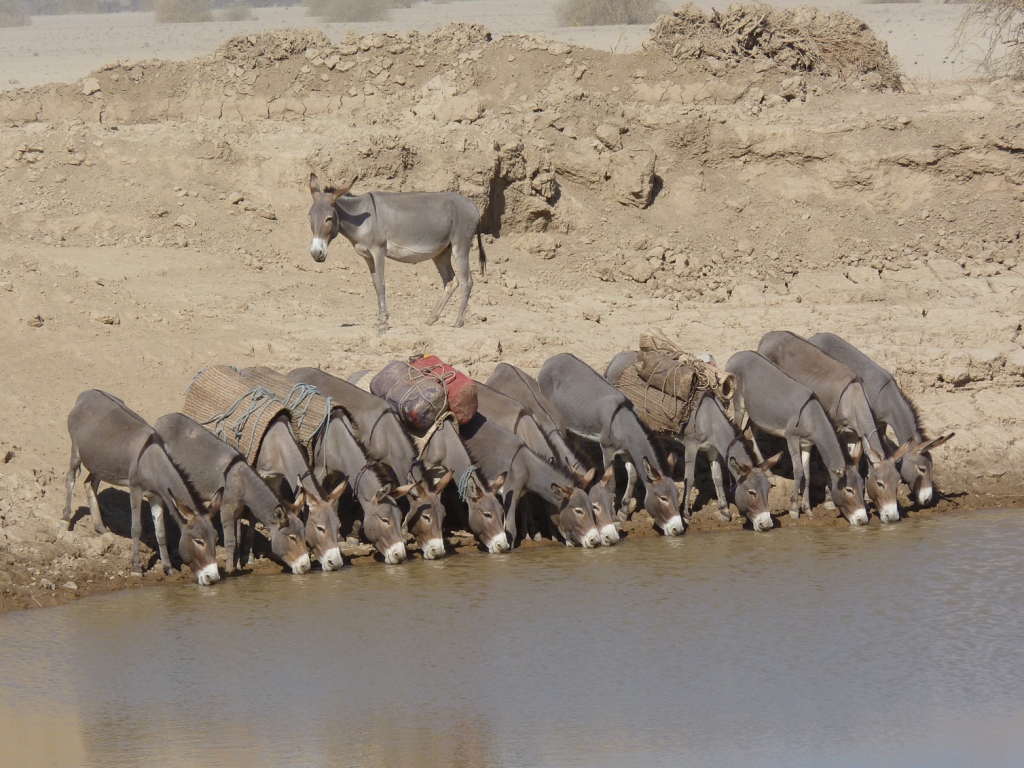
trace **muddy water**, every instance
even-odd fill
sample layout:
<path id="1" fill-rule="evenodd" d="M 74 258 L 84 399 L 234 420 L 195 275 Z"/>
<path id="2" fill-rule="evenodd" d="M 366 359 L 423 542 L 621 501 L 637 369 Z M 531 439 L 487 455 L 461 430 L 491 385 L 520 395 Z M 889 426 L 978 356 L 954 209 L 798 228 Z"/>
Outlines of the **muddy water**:
<path id="1" fill-rule="evenodd" d="M 152 588 L 90 599 L 64 608 L 4 615 L 0 621 L 0 765 L 581 766 L 1007 766 L 1024 764 L 1024 557 L 1024 512 L 1000 511 L 909 522 L 881 529 L 785 529 L 762 535 L 711 535 L 632 541 L 597 551 L 540 548 L 502 556 L 468 556 L 299 577 L 236 578 L 213 587 Z"/>

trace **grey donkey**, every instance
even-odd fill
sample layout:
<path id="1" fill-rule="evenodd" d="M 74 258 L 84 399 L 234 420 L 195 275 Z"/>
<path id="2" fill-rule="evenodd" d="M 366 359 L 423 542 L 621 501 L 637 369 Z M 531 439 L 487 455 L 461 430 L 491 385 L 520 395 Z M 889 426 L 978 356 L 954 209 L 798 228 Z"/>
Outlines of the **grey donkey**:
<path id="1" fill-rule="evenodd" d="M 477 238 L 481 275 L 486 276 L 486 256 L 481 239 L 479 211 L 471 200 L 455 192 L 407 192 L 401 193 L 371 192 L 355 196 L 347 195 L 356 179 L 341 188 L 323 187 L 315 173 L 311 173 L 309 183 L 313 203 L 309 213 L 312 236 L 310 252 L 314 261 L 323 262 L 326 258 L 329 245 L 339 233 L 350 242 L 369 267 L 378 301 L 379 313 L 375 327 L 382 332 L 387 331 L 389 317 L 386 303 L 384 271 L 386 257 L 404 263 L 416 264 L 429 259 L 433 261 L 443 283 L 443 293 L 430 315 L 427 325 L 435 323 L 456 289 L 456 269 L 462 289 L 461 303 L 455 327 L 462 327 L 473 285 L 469 257 L 473 236 Z"/>
<path id="2" fill-rule="evenodd" d="M 412 440 L 402 426 L 397 413 L 384 400 L 324 371 L 313 368 L 297 368 L 287 375 L 289 380 L 314 386 L 323 394 L 344 408 L 358 430 L 368 456 L 391 470 L 397 483 L 407 482 L 411 484 L 406 499 L 410 504 L 404 525 L 416 540 L 425 559 L 435 559 L 446 554 L 443 534 L 444 508 L 439 497 L 452 477 L 451 470 L 434 485 L 418 459 Z"/>
<path id="3" fill-rule="evenodd" d="M 691 514 L 689 508 L 691 491 L 694 484 L 697 453 L 704 452 L 708 454 L 721 520 L 728 522 L 732 517 L 724 487 L 721 462 L 725 463 L 735 483 L 734 501 L 740 513 L 747 517 L 755 531 L 769 530 L 773 527 L 768 498 L 772 482 L 770 471 L 780 458 L 782 453 L 757 464 L 748 453 L 745 437 L 730 419 L 720 401 L 711 393 L 705 393 L 691 413 L 686 423 L 675 438 L 683 446 L 685 465 L 685 487 L 683 497 L 683 519 L 689 521 Z M 622 352 L 615 356 L 606 370 L 605 378 L 615 386 L 626 367 L 633 364 L 637 357 L 637 352 Z"/>
<path id="4" fill-rule="evenodd" d="M 566 441 L 566 428 L 561 416 L 551 402 L 542 392 L 536 380 L 520 368 L 507 363 L 499 363 L 485 383 L 490 388 L 516 400 L 529 408 L 548 441 L 558 464 L 567 466 L 574 472 L 583 474 L 586 470 Z"/>
<path id="5" fill-rule="evenodd" d="M 105 533 L 96 493 L 100 482 L 128 488 L 131 506 L 132 574 L 140 574 L 141 503 L 144 498 L 149 502 L 154 521 L 161 560 L 165 573 L 170 573 L 172 568 L 166 543 L 164 511 L 168 509 L 180 528 L 178 551 L 183 564 L 188 565 L 201 585 L 214 584 L 220 577 L 215 554 L 216 532 L 210 518 L 219 511 L 222 491 L 215 492 L 207 513 L 198 513 L 200 507 L 166 452 L 163 442 L 155 430 L 118 398 L 99 390 L 88 390 L 80 394 L 67 419 L 68 429 L 72 443 L 70 465 L 66 478 L 66 500 L 63 516 L 64 525 L 70 524 L 73 489 L 81 466 L 87 469 L 86 486 L 93 523 L 97 532 Z"/>
<path id="6" fill-rule="evenodd" d="M 933 501 L 932 459 L 929 451 L 942 445 L 954 436 L 953 432 L 931 439 L 925 437 L 914 404 L 902 391 L 891 374 L 858 349 L 837 335 L 829 333 L 820 333 L 808 339 L 810 343 L 855 372 L 863 382 L 864 392 L 881 435 L 885 438 L 887 427 L 892 427 L 897 443 L 901 446 L 909 444 L 899 466 L 901 478 L 910 489 L 916 502 L 924 507 Z"/>
<path id="7" fill-rule="evenodd" d="M 796 334 L 786 331 L 766 333 L 762 338 L 757 351 L 779 367 L 789 375 L 812 390 L 840 435 L 848 436 L 850 457 L 858 465 L 862 448 L 867 454 L 869 465 L 866 489 L 883 523 L 896 522 L 900 519 L 897 498 L 900 476 L 895 463 L 899 457 L 894 456 L 887 458 L 860 379 L 851 369 L 826 354 Z M 901 451 L 901 456 L 908 450 L 908 446 Z"/>
<path id="8" fill-rule="evenodd" d="M 813 392 L 756 352 L 744 351 L 733 354 L 724 368 L 737 377 L 733 402 L 736 419 L 742 424 L 748 419 L 759 430 L 785 439 L 792 459 L 794 482 L 790 511 L 791 518 L 797 519 L 801 511 L 811 515 L 809 491 L 809 463 L 811 446 L 817 447 L 828 470 L 831 497 L 836 506 L 851 525 L 864 525 L 869 523 L 864 501 L 864 483 L 855 465 L 847 463 L 833 426 Z"/>
<path id="9" fill-rule="evenodd" d="M 680 514 L 677 487 L 669 475 L 676 464 L 674 453 L 667 458 L 668 474 L 663 470 L 653 447 L 628 398 L 620 392 L 591 367 L 571 354 L 561 353 L 544 362 L 537 378 L 540 389 L 561 415 L 568 431 L 601 445 L 605 469 L 613 464 L 616 455 L 627 454 L 626 466 L 628 481 L 618 517 L 625 518 L 638 474 L 636 464 L 641 468 L 640 477 L 646 489 L 644 507 L 665 535 L 681 535 L 685 528 Z M 609 487 L 614 495 L 615 490 L 613 478 Z"/>
<path id="10" fill-rule="evenodd" d="M 343 566 L 344 562 L 338 542 L 340 523 L 337 511 L 338 501 L 348 484 L 340 484 L 329 494 L 325 494 L 306 462 L 303 452 L 295 440 L 288 413 L 281 413 L 271 423 L 264 433 L 253 468 L 279 492 L 282 484 L 288 485 L 295 499 L 302 499 L 307 508 L 305 540 L 314 557 L 318 559 L 325 571 L 335 570 Z"/>
<path id="11" fill-rule="evenodd" d="M 470 452 L 481 462 L 481 469 L 485 477 L 505 477 L 501 490 L 505 497 L 505 528 L 513 544 L 517 538 L 517 503 L 526 491 L 533 492 L 557 510 L 548 517 L 568 546 L 580 545 L 588 549 L 602 544 L 589 497 L 583 488 L 593 480 L 594 469 L 578 484 L 565 473 L 557 469 L 528 448 L 519 437 L 477 413 L 470 422 L 461 428 L 460 434 Z M 524 512 L 521 531 L 525 537 L 528 531 Z"/>
<path id="12" fill-rule="evenodd" d="M 219 489 L 223 489 L 220 513 L 226 552 L 226 571 L 231 575 L 241 563 L 237 543 L 242 519 L 247 510 L 270 532 L 272 557 L 298 575 L 310 571 L 311 563 L 305 540 L 305 527 L 296 513 L 303 506 L 301 496 L 296 505 L 290 507 L 283 504 L 267 485 L 246 462 L 242 454 L 216 437 L 193 420 L 180 413 L 171 413 L 159 418 L 153 427 L 160 436 L 171 459 L 201 498 L 210 498 Z"/>
<path id="13" fill-rule="evenodd" d="M 452 419 L 446 419 L 429 435 L 420 451 L 420 460 L 428 470 L 452 471 L 461 501 L 465 503 L 467 511 L 466 524 L 482 546 L 490 553 L 495 554 L 509 551 L 510 547 L 504 528 L 504 510 L 496 495 L 500 489 L 503 478 L 496 478 L 489 486 L 483 479 L 477 467 L 471 459 Z M 370 372 L 362 369 L 349 376 L 350 383 L 364 379 Z M 395 413 L 383 399 L 364 392 L 379 403 L 389 413 Z"/>

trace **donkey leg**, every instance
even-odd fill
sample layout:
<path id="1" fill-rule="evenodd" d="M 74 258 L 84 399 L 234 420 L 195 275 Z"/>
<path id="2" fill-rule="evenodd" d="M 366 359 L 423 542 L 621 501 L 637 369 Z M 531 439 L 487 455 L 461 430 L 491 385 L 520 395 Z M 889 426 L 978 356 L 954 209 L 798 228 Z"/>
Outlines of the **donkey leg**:
<path id="1" fill-rule="evenodd" d="M 458 248 L 452 252 L 458 273 L 458 277 L 461 288 L 461 302 L 458 317 L 453 327 L 463 327 L 467 308 L 473 285 L 473 280 L 470 266 L 469 251 L 470 245 L 468 240 L 466 243 L 460 243 Z"/>
<path id="2" fill-rule="evenodd" d="M 810 501 L 810 446 L 801 449 L 801 456 L 804 479 L 803 495 L 802 500 L 803 506 L 803 510 L 807 513 L 808 517 L 812 517 Z"/>
<path id="3" fill-rule="evenodd" d="M 72 513 L 72 502 L 73 490 L 81 467 L 81 463 L 77 445 L 73 441 L 71 455 L 70 466 L 66 476 L 66 501 L 62 517 L 63 527 L 68 529 Z"/>
<path id="4" fill-rule="evenodd" d="M 131 571 L 133 575 L 142 575 L 142 570 L 140 560 L 141 516 L 141 504 L 143 496 L 142 490 L 136 485 L 131 485 L 130 490 L 131 522 L 132 552 L 132 560 Z"/>
<path id="5" fill-rule="evenodd" d="M 432 325 L 438 318 L 453 294 L 456 287 L 455 278 L 455 272 L 451 264 L 452 251 L 450 244 L 445 250 L 433 258 L 433 262 L 441 278 L 443 286 L 442 294 L 427 320 L 427 325 Z"/>
<path id="6" fill-rule="evenodd" d="M 511 546 L 514 547 L 517 538 L 516 501 L 514 493 L 510 492 L 502 500 L 502 506 L 506 508 L 505 517 L 505 529 L 511 540 Z"/>
<path id="7" fill-rule="evenodd" d="M 690 501 L 695 478 L 695 469 L 697 449 L 697 445 L 693 441 L 684 443 L 684 454 L 685 458 L 684 473 L 684 487 L 682 515 L 684 520 L 688 522 L 691 518 Z"/>
<path id="8" fill-rule="evenodd" d="M 385 257 L 383 253 L 374 253 L 363 256 L 370 271 L 378 301 L 378 320 L 373 326 L 382 333 L 389 329 L 388 321 L 389 317 L 386 304 L 386 293 L 384 275 L 384 265 Z"/>
<path id="9" fill-rule="evenodd" d="M 719 452 L 712 447 L 708 454 L 711 467 L 712 478 L 715 486 L 720 518 L 725 522 L 730 522 L 732 518 L 731 512 L 724 488 L 722 465 L 722 460 Z"/>
<path id="10" fill-rule="evenodd" d="M 166 517 L 164 509 L 164 502 L 159 496 L 151 495 L 148 499 L 153 520 L 155 533 L 162 565 L 165 576 L 173 573 L 166 541 Z"/>
<path id="11" fill-rule="evenodd" d="M 101 513 L 97 497 L 97 492 L 100 482 L 99 478 L 90 472 L 86 479 L 86 487 L 89 506 L 94 528 L 98 534 L 104 534 L 108 532 L 102 521 Z"/>
<path id="12" fill-rule="evenodd" d="M 800 501 L 801 493 L 807 480 L 804 474 L 801 452 L 800 442 L 799 438 L 788 438 L 787 443 L 790 453 L 793 470 L 794 481 L 793 490 L 791 496 L 790 515 L 794 520 L 799 518 L 801 506 Z"/>

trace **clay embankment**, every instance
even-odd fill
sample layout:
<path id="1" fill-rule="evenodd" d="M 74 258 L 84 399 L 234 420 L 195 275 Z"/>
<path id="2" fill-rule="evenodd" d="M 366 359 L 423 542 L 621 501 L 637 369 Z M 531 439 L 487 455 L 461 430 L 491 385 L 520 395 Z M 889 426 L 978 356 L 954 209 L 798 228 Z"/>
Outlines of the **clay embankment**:
<path id="1" fill-rule="evenodd" d="M 458 26 L 421 36 L 374 35 L 333 43 L 317 31 L 278 33 L 233 40 L 212 56 L 185 62 L 122 62 L 84 80 L 0 94 L 3 147 L 0 169 L 0 356 L 4 361 L 5 424 L 0 439 L 0 593 L 4 607 L 45 605 L 129 583 L 126 532 L 97 538 L 86 520 L 69 533 L 59 531 L 68 448 L 64 418 L 80 389 L 96 386 L 116 392 L 150 420 L 181 406 L 181 390 L 205 364 L 319 365 L 339 372 L 374 366 L 415 351 L 432 351 L 482 377 L 501 359 L 535 370 L 552 353 L 571 350 L 599 368 L 651 325 L 660 326 L 688 349 L 712 351 L 721 361 L 774 328 L 841 333 L 887 365 L 917 401 L 929 430 L 958 432 L 935 456 L 943 510 L 1018 503 L 1023 497 L 1024 272 L 1020 236 L 1024 175 L 1021 86 L 1003 82 L 893 91 L 879 72 L 818 74 L 763 56 L 685 50 L 660 37 L 636 54 L 616 55 L 518 35 L 491 40 L 480 27 Z M 387 267 L 393 330 L 381 337 L 371 330 L 376 307 L 365 267 L 340 243 L 322 266 L 308 259 L 308 171 L 339 182 L 359 174 L 358 189 L 458 189 L 482 207 L 489 232 L 490 279 L 477 281 L 466 329 L 421 325 L 439 288 L 430 268 Z M 108 490 L 102 498 L 123 520 L 127 497 Z M 717 528 L 711 509 L 697 512 L 695 530 Z"/>

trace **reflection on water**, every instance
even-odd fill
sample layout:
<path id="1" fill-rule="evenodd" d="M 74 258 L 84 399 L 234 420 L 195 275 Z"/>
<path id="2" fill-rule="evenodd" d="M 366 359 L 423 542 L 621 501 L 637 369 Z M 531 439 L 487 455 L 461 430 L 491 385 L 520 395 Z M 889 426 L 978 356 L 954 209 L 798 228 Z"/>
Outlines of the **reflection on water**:
<path id="1" fill-rule="evenodd" d="M 861 766 L 1024 765 L 1024 667 L 1018 645 L 1024 634 L 1024 565 L 1020 553 L 1024 514 L 1000 511 L 862 529 L 784 529 L 764 535 L 715 535 L 628 541 L 610 550 L 531 549 L 506 556 L 461 555 L 444 560 L 294 577 L 232 579 L 213 588 L 186 587 L 136 590 L 45 611 L 4 616 L 0 623 L 0 765 L 162 765 L 535 766 Z"/>

